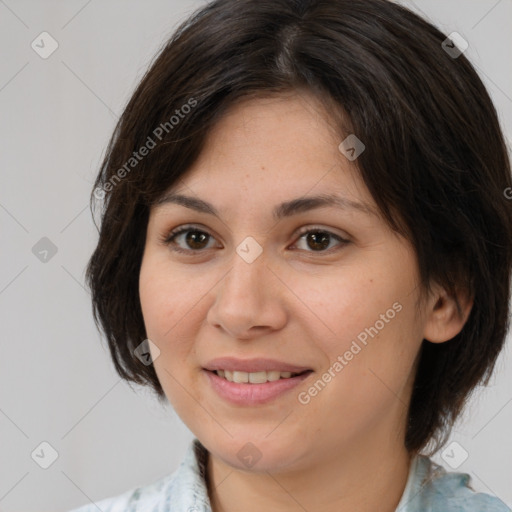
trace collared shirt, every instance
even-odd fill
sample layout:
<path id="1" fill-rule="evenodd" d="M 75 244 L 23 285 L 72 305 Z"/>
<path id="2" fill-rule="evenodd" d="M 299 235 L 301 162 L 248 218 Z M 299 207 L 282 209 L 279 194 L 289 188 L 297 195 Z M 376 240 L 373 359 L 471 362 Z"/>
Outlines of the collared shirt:
<path id="1" fill-rule="evenodd" d="M 205 479 L 208 451 L 195 437 L 190 444 L 180 466 L 172 473 L 151 484 L 133 489 L 118 496 L 109 498 L 74 509 L 70 512 L 111 512 L 212 512 Z M 484 493 L 477 493 L 469 487 L 470 475 L 462 473 L 449 472 L 424 455 L 416 455 L 412 460 L 408 477 L 403 494 L 395 512 L 512 512 L 500 499 Z"/>

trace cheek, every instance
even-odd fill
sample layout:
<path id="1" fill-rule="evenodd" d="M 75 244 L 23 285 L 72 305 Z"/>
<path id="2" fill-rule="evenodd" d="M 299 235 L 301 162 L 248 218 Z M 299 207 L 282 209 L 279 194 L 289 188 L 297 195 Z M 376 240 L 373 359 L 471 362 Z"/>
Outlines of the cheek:
<path id="1" fill-rule="evenodd" d="M 198 292 L 198 287 L 190 285 L 190 280 L 183 273 L 170 268 L 168 264 L 162 256 L 150 253 L 144 256 L 141 267 L 139 281 L 139 293 L 142 310 L 148 336 L 152 333 L 160 338 L 182 319 L 191 307 Z"/>
<path id="2" fill-rule="evenodd" d="M 331 344 L 333 349 L 338 349 L 357 337 L 365 328 L 373 325 L 379 319 L 379 315 L 390 309 L 400 293 L 398 289 L 389 282 L 389 278 L 379 276 L 377 272 L 371 272 L 367 267 L 363 272 L 355 269 L 345 272 L 334 273 L 316 280 L 299 278 L 291 287 L 301 303 L 296 309 L 302 311 L 303 320 L 313 330 L 310 335 L 322 339 L 322 343 Z"/>
<path id="3" fill-rule="evenodd" d="M 150 338 L 160 331 L 160 326 L 165 315 L 171 305 L 166 302 L 166 295 L 167 283 L 164 275 L 159 270 L 157 266 L 152 262 L 151 258 L 145 257 L 142 262 L 139 279 L 139 294 L 144 321 L 148 337 Z M 167 298 L 172 297 L 168 293 Z"/>
<path id="4" fill-rule="evenodd" d="M 139 294 L 142 312 L 147 336 L 158 348 L 160 352 L 159 357 L 154 360 L 154 365 L 159 379 L 162 384 L 168 380 L 164 368 L 174 374 L 174 362 L 179 361 L 182 357 L 178 352 L 180 347 L 174 342 L 176 335 L 176 328 L 179 318 L 183 316 L 181 309 L 186 300 L 182 292 L 177 294 L 176 290 L 181 290 L 180 283 L 176 281 L 175 275 L 168 272 L 163 264 L 150 255 L 145 255 L 142 263 L 139 280 Z"/>
<path id="5" fill-rule="evenodd" d="M 189 365 L 188 360 L 195 350 L 194 341 L 196 337 L 196 332 L 204 322 L 205 312 L 203 307 L 205 296 L 213 285 L 213 280 L 206 276 L 202 279 L 193 279 L 190 272 L 182 271 L 178 268 L 171 268 L 166 258 L 158 253 L 149 254 L 144 257 L 141 267 L 139 282 L 139 294 L 147 337 L 159 347 L 160 357 L 155 360 L 155 369 L 161 378 L 167 381 L 170 377 L 163 372 L 163 366 L 173 374 L 182 374 Z"/>
<path id="6" fill-rule="evenodd" d="M 185 381 L 185 371 L 189 354 L 193 348 L 183 334 L 195 313 L 192 307 L 194 301 L 187 287 L 187 280 L 179 277 L 179 272 L 170 272 L 167 263 L 153 254 L 146 254 L 141 265 L 139 281 L 139 294 L 147 337 L 158 347 L 159 354 L 154 361 L 154 368 L 161 385 L 169 401 L 180 416 L 185 415 L 190 405 L 180 383 Z"/>
<path id="7" fill-rule="evenodd" d="M 380 376 L 394 388 L 400 388 L 408 376 L 421 340 L 419 325 L 414 306 L 413 279 L 408 279 L 406 274 L 390 266 L 367 267 L 359 269 L 351 268 L 351 272 L 342 272 L 314 281 L 297 279 L 292 288 L 301 301 L 302 322 L 306 335 L 324 354 L 324 371 L 328 371 L 341 356 L 343 369 L 333 370 L 338 375 L 344 374 L 352 384 L 359 382 L 358 388 L 361 393 L 371 393 L 372 384 L 380 385 L 376 376 Z M 340 386 L 346 379 L 337 379 Z"/>

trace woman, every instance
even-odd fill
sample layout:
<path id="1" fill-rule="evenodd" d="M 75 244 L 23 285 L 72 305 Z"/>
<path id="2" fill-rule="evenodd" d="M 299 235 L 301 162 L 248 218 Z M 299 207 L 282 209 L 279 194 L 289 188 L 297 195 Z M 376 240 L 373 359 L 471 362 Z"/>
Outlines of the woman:
<path id="1" fill-rule="evenodd" d="M 95 185 L 94 197 L 104 200 L 100 238 L 87 270 L 96 319 L 104 331 L 117 372 L 126 380 L 151 386 L 163 403 L 167 398 L 195 437 L 179 469 L 157 482 L 76 510 L 233 511 L 508 511 L 499 498 L 471 490 L 467 475 L 447 472 L 426 456 L 444 444 L 472 389 L 489 377 L 506 338 L 510 290 L 512 218 L 504 191 L 511 187 L 510 166 L 495 110 L 483 85 L 457 42 L 402 6 L 383 0 L 216 0 L 198 11 L 177 30 L 142 80 L 121 117 Z"/>

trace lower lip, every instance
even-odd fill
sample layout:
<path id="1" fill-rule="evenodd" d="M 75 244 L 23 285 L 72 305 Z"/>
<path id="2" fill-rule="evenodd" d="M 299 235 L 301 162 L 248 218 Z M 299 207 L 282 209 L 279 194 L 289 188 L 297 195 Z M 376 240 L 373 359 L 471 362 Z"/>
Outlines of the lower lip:
<path id="1" fill-rule="evenodd" d="M 260 384 L 242 383 L 231 382 L 219 376 L 212 371 L 204 370 L 213 388 L 219 396 L 236 405 L 255 405 L 268 403 L 283 394 L 292 389 L 309 377 L 312 371 L 293 377 Z"/>

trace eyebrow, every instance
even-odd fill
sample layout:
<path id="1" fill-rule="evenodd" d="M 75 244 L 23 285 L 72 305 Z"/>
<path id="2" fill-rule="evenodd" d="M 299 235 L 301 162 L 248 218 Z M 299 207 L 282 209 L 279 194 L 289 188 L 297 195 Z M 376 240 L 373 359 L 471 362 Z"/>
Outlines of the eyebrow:
<path id="1" fill-rule="evenodd" d="M 347 198 L 331 194 L 321 194 L 313 196 L 307 196 L 284 202 L 276 206 L 273 211 L 273 218 L 277 220 L 314 209 L 325 207 L 335 207 L 346 210 L 355 210 L 370 215 L 379 216 L 375 209 L 369 205 L 351 200 Z M 219 213 L 213 205 L 201 199 L 176 193 L 170 193 L 165 195 L 155 203 L 158 206 L 170 203 L 180 205 L 199 212 L 213 215 L 220 218 Z"/>

